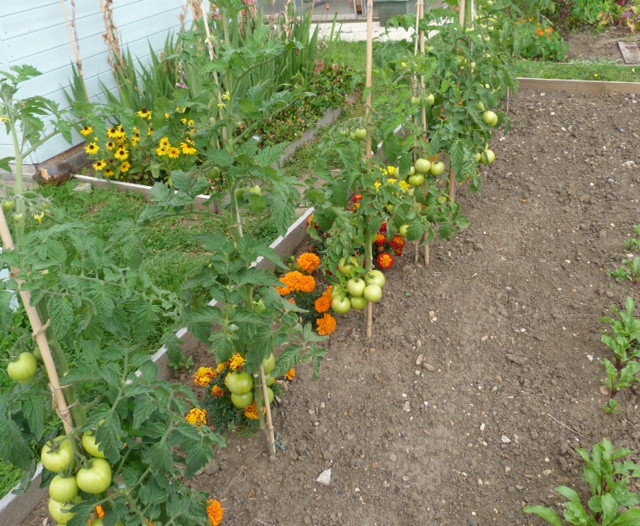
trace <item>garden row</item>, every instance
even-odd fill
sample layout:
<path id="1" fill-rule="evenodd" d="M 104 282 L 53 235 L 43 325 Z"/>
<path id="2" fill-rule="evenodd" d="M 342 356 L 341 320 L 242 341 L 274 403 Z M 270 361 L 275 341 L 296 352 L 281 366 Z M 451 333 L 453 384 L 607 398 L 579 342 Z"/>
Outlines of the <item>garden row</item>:
<path id="1" fill-rule="evenodd" d="M 268 431 L 269 451 L 276 453 L 270 414 L 271 388 L 302 360 L 313 363 L 317 374 L 325 353 L 321 342 L 336 329 L 336 318 L 352 309 L 365 310 L 371 332 L 373 305 L 383 300 L 384 274 L 412 241 L 427 249 L 434 237 L 449 238 L 468 224 L 455 197 L 456 186 L 467 184 L 473 192 L 480 188 L 480 165 L 495 161 L 488 143 L 495 128 L 509 123 L 499 103 L 516 84 L 510 69 L 513 23 L 504 17 L 502 2 L 484 6 L 476 24 L 469 14 L 453 21 L 446 9 L 418 15 L 417 43 L 382 48 L 377 59 L 386 66 L 376 73 L 376 89 L 385 94 L 371 101 L 372 85 L 365 86 L 365 116 L 344 120 L 323 137 L 304 186 L 277 166 L 286 145 L 262 140 L 292 101 L 294 93 L 270 90 L 263 80 L 285 70 L 302 71 L 316 42 L 296 33 L 300 21 L 287 18 L 275 33 L 250 6 L 230 0 L 213 18 L 200 20 L 182 38 L 180 53 L 167 60 L 179 81 L 178 89 L 141 107 L 90 104 L 76 88 L 74 109 L 96 171 L 114 179 L 131 173 L 143 181 L 154 181 L 150 205 L 136 218 L 121 222 L 108 240 L 79 222 L 68 222 L 39 194 L 23 193 L 20 169 L 25 152 L 16 141 L 18 176 L 15 196 L 4 199 L 0 219 L 4 247 L 3 263 L 12 269 L 12 279 L 2 284 L 2 327 L 15 327 L 11 290 L 21 295 L 41 357 L 26 348 L 29 332 L 18 335 L 8 372 L 17 384 L 1 397 L 2 460 L 23 468 L 28 484 L 40 458 L 45 468 L 42 482 L 50 488 L 49 512 L 59 524 L 127 525 L 220 524 L 224 512 L 215 497 L 187 490 L 184 481 L 204 469 L 225 440 L 207 424 L 225 415 L 259 421 Z M 185 276 L 179 293 L 160 288 L 139 257 L 145 230 L 168 219 L 197 213 L 196 196 L 213 191 L 223 204 L 221 229 L 196 236 L 206 257 Z M 183 327 L 212 351 L 216 366 L 197 371 L 196 384 L 210 388 L 213 411 L 203 410 L 190 388 L 160 380 L 158 366 L 148 358 L 147 343 L 162 319 L 175 323 L 162 340 L 172 365 L 184 363 L 183 349 L 174 329 Z M 287 265 L 264 239 L 246 233 L 246 213 L 266 213 L 278 234 L 287 233 L 298 204 L 314 208 L 306 230 L 318 246 Z M 41 99 L 11 100 L 4 102 L 11 132 L 23 125 L 29 149 L 43 138 L 38 116 L 56 109 Z M 13 97 L 20 82 L 34 73 L 23 67 L 3 80 Z M 332 86 L 345 82 L 337 68 L 321 63 L 314 73 L 325 72 Z M 64 431 L 52 417 L 51 390 Z M 253 263 L 260 260 L 272 263 L 275 274 Z M 424 35 L 437 30 L 426 46 Z M 371 144 L 381 144 L 374 156 Z"/>

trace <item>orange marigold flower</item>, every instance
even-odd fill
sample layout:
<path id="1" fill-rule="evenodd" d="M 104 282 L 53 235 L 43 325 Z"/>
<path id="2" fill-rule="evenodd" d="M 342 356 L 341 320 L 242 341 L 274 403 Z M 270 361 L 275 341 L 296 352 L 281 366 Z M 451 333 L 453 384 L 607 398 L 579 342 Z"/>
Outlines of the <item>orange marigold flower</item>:
<path id="1" fill-rule="evenodd" d="M 313 222 L 314 216 L 314 215 L 315 214 L 311 214 L 309 218 L 307 220 L 307 226 L 306 224 L 307 231 Z"/>
<path id="2" fill-rule="evenodd" d="M 301 279 L 298 291 L 305 293 L 310 293 L 314 291 L 316 286 L 316 280 L 311 276 L 303 276 L 303 279 Z"/>
<path id="3" fill-rule="evenodd" d="M 296 375 L 296 370 L 293 368 L 292 368 L 285 374 L 285 378 L 290 382 L 291 382 L 295 379 Z"/>
<path id="4" fill-rule="evenodd" d="M 400 234 L 396 234 L 391 240 L 389 244 L 391 248 L 395 250 L 395 251 L 404 249 L 406 246 L 406 242 L 405 238 L 401 235 Z"/>
<path id="5" fill-rule="evenodd" d="M 316 271 L 319 267 L 321 263 L 320 258 L 316 254 L 310 253 L 304 253 L 298 257 L 297 262 L 298 268 L 302 271 L 310 274 Z"/>
<path id="6" fill-rule="evenodd" d="M 105 515 L 105 513 L 101 505 L 97 505 L 96 508 L 96 512 L 99 519 L 103 519 Z"/>
<path id="7" fill-rule="evenodd" d="M 321 297 L 320 297 L 314 302 L 314 306 L 316 311 L 321 314 L 328 312 L 331 306 L 332 298 L 332 286 L 330 286 Z"/>
<path id="8" fill-rule="evenodd" d="M 225 362 L 220 364 L 216 367 L 216 375 L 219 375 L 226 371 L 229 366 L 229 362 Z"/>
<path id="9" fill-rule="evenodd" d="M 379 232 L 376 236 L 376 238 L 374 242 L 378 247 L 383 246 L 387 243 L 387 239 L 384 233 Z"/>
<path id="10" fill-rule="evenodd" d="M 545 34 L 544 33 L 542 29 L 538 29 L 537 32 L 538 36 L 541 37 Z"/>
<path id="11" fill-rule="evenodd" d="M 207 501 L 207 505 L 208 503 L 207 512 L 211 526 L 219 526 L 223 520 L 224 514 L 224 510 L 221 504 L 218 500 L 211 499 Z"/>
<path id="12" fill-rule="evenodd" d="M 186 421 L 190 424 L 199 427 L 207 424 L 206 416 L 207 412 L 203 409 L 192 408 L 186 417 Z"/>
<path id="13" fill-rule="evenodd" d="M 229 368 L 233 371 L 236 371 L 243 367 L 245 360 L 243 357 L 238 354 L 236 354 L 232 356 L 232 357 L 229 364 Z"/>
<path id="14" fill-rule="evenodd" d="M 380 254 L 377 258 L 376 261 L 378 267 L 383 270 L 388 270 L 392 268 L 395 264 L 395 258 L 390 254 L 385 252 Z"/>
<path id="15" fill-rule="evenodd" d="M 205 387 L 209 385 L 213 379 L 217 376 L 215 370 L 211 368 L 207 367 L 200 367 L 194 376 L 194 381 L 195 385 L 201 387 Z"/>
<path id="16" fill-rule="evenodd" d="M 315 289 L 316 283 L 314 277 L 305 275 L 298 271 L 294 271 L 286 274 L 279 279 L 286 287 L 277 287 L 277 290 L 280 296 L 285 296 L 293 292 L 301 292 L 310 293 Z"/>
<path id="17" fill-rule="evenodd" d="M 217 385 L 215 385 L 212 389 L 211 394 L 216 398 L 224 398 L 226 395 L 226 390 Z"/>
<path id="18" fill-rule="evenodd" d="M 381 233 L 386 234 L 388 230 L 388 226 L 386 221 L 384 222 L 383 222 L 379 231 Z"/>
<path id="19" fill-rule="evenodd" d="M 259 420 L 259 414 L 256 402 L 253 402 L 252 404 L 245 408 L 244 413 L 245 417 L 249 419 L 250 420 Z"/>
<path id="20" fill-rule="evenodd" d="M 316 322 L 318 326 L 317 332 L 321 336 L 327 336 L 331 335 L 335 331 L 337 327 L 337 323 L 334 317 L 327 313 L 325 313 L 323 318 L 319 318 Z"/>
<path id="21" fill-rule="evenodd" d="M 549 27 L 546 30 L 547 33 L 551 33 L 553 32 L 553 28 Z"/>

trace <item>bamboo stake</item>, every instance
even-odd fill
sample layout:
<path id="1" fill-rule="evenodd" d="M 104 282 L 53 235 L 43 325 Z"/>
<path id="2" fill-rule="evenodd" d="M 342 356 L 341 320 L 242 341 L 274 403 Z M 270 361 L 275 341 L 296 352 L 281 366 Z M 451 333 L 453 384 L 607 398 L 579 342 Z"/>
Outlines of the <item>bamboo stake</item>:
<path id="1" fill-rule="evenodd" d="M 422 112 L 423 134 L 423 139 L 427 140 L 428 125 L 427 118 L 426 106 L 422 105 Z M 425 41 L 426 39 L 424 30 L 420 30 L 419 34 L 420 46 L 420 52 L 424 57 L 426 46 Z M 424 244 L 424 254 L 425 266 L 428 266 L 430 261 L 430 249 L 428 244 Z M 419 20 L 424 19 L 424 0 L 419 0 Z M 426 86 L 424 74 L 421 74 L 420 80 L 422 92 L 424 94 Z M 422 242 L 426 242 L 426 234 L 423 234 Z M 428 185 L 427 190 L 428 192 Z"/>
<path id="2" fill-rule="evenodd" d="M 33 336 L 40 350 L 45 367 L 48 376 L 56 410 L 63 423 L 66 435 L 72 434 L 74 428 L 72 416 L 64 395 L 46 335 L 46 331 L 48 323 L 43 326 L 36 308 L 31 305 L 31 292 L 21 288 L 25 281 L 16 278 L 20 295 L 33 331 Z M 0 237 L 6 250 L 15 250 L 4 212 L 0 206 Z M 18 270 L 12 267 L 11 272 L 12 275 L 17 275 Z"/>
<path id="3" fill-rule="evenodd" d="M 416 4 L 416 38 L 414 48 L 414 56 L 417 56 L 420 44 L 421 44 L 420 34 L 422 33 L 419 28 L 419 26 L 421 19 L 421 14 L 424 0 L 418 0 Z M 419 260 L 419 249 L 420 241 L 416 240 L 414 243 L 415 252 L 414 261 L 417 264 Z M 413 95 L 418 96 L 417 84 L 418 84 L 415 72 L 412 79 L 413 89 Z M 424 76 L 421 74 L 421 81 L 420 85 L 422 90 L 419 95 L 424 95 Z M 422 115 L 423 119 L 423 131 L 424 129 L 424 124 L 426 117 L 426 108 L 423 107 L 423 111 Z M 414 122 L 417 128 L 417 117 L 415 117 Z"/>
<path id="4" fill-rule="evenodd" d="M 264 404 L 266 411 L 266 422 L 268 438 L 268 447 L 270 455 L 274 456 L 276 452 L 274 428 L 272 419 L 271 410 L 266 381 L 266 376 L 263 365 L 261 363 L 259 372 Z"/>
<path id="5" fill-rule="evenodd" d="M 451 166 L 450 168 L 449 179 L 449 197 L 453 203 L 454 200 L 455 202 L 456 184 L 456 175 L 454 170 Z"/>
<path id="6" fill-rule="evenodd" d="M 464 26 L 465 25 L 465 21 L 466 1 L 464 0 L 459 0 L 459 22 L 460 26 Z"/>
<path id="7" fill-rule="evenodd" d="M 373 0 L 367 0 L 367 37 L 366 60 L 366 84 L 367 96 L 365 106 L 365 118 L 367 125 L 370 123 L 372 102 L 372 73 L 373 51 Z M 366 312 L 366 330 L 367 338 L 371 338 L 373 331 L 373 303 L 368 302 Z M 366 141 L 366 158 L 370 160 L 372 153 L 371 133 L 369 129 Z M 372 269 L 372 254 L 371 239 L 368 239 L 369 246 L 366 248 L 371 257 L 367 258 L 366 267 L 368 271 Z"/>
<path id="8" fill-rule="evenodd" d="M 79 42 L 79 38 L 76 21 L 76 7 L 75 0 L 71 0 L 72 14 L 72 18 L 70 21 L 68 14 L 65 0 L 61 0 L 61 4 L 63 13 L 69 36 L 69 38 L 77 69 L 83 84 L 87 100 L 91 100 L 89 94 L 84 77 L 83 66 L 80 54 Z"/>

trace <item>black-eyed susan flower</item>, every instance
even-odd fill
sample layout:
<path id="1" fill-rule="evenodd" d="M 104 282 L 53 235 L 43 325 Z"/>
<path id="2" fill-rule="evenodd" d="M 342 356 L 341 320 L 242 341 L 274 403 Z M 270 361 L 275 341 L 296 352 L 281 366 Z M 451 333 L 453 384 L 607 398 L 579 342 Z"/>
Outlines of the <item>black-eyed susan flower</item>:
<path id="1" fill-rule="evenodd" d="M 116 145 L 114 141 L 108 141 L 105 146 L 108 151 L 113 151 L 116 147 Z"/>
<path id="2" fill-rule="evenodd" d="M 98 160 L 97 162 L 93 164 L 93 167 L 96 172 L 102 171 L 107 165 L 106 164 L 104 160 Z"/>
<path id="3" fill-rule="evenodd" d="M 94 131 L 92 127 L 90 126 L 86 126 L 88 127 L 85 127 L 80 131 L 81 135 L 85 136 L 85 137 L 90 135 L 93 134 Z"/>
<path id="4" fill-rule="evenodd" d="M 114 177 L 115 173 L 113 169 L 111 168 L 107 168 L 104 170 L 104 174 L 106 178 L 110 178 Z"/>
<path id="5" fill-rule="evenodd" d="M 164 156 L 168 155 L 168 150 L 167 148 L 163 146 L 159 146 L 156 150 L 156 154 L 161 157 Z"/>
<path id="6" fill-rule="evenodd" d="M 194 155 L 198 152 L 197 151 L 194 147 L 184 142 L 180 145 L 181 150 L 184 155 Z"/>
<path id="7" fill-rule="evenodd" d="M 131 168 L 131 166 L 129 162 L 125 161 L 120 166 L 120 172 L 123 173 L 127 173 Z"/>
<path id="8" fill-rule="evenodd" d="M 142 108 L 141 110 L 137 112 L 140 117 L 147 120 L 150 120 L 152 116 L 152 112 L 146 108 Z"/>
<path id="9" fill-rule="evenodd" d="M 129 153 L 126 148 L 122 147 L 118 148 L 114 155 L 115 158 L 121 161 L 124 161 L 128 159 L 129 155 Z"/>
<path id="10" fill-rule="evenodd" d="M 159 145 L 162 147 L 169 148 L 171 145 L 169 140 L 168 137 L 164 136 L 160 141 Z"/>
<path id="11" fill-rule="evenodd" d="M 117 139 L 119 136 L 118 128 L 116 127 L 112 127 L 107 130 L 107 136 L 112 139 Z"/>
<path id="12" fill-rule="evenodd" d="M 172 159 L 178 159 L 180 156 L 180 149 L 176 147 L 169 147 L 167 155 Z"/>
<path id="13" fill-rule="evenodd" d="M 85 148 L 85 152 L 90 155 L 93 155 L 97 154 L 100 150 L 100 148 L 97 144 L 93 143 L 89 143 Z"/>

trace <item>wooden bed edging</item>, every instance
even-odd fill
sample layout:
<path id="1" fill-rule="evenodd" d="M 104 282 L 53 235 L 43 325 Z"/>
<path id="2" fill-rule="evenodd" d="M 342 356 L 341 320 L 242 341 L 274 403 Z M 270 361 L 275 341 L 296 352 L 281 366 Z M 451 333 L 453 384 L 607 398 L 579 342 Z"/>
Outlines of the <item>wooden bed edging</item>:
<path id="1" fill-rule="evenodd" d="M 588 80 L 541 79 L 537 78 L 518 78 L 519 85 L 520 89 L 542 89 L 560 91 L 576 94 L 586 94 L 601 95 L 607 93 L 634 94 L 640 95 L 640 83 L 630 82 L 619 82 Z"/>

